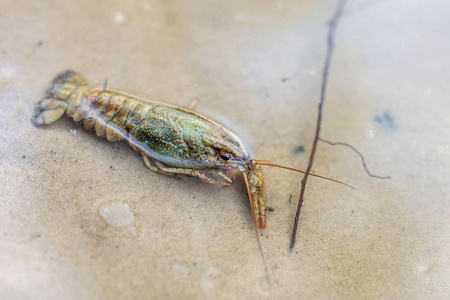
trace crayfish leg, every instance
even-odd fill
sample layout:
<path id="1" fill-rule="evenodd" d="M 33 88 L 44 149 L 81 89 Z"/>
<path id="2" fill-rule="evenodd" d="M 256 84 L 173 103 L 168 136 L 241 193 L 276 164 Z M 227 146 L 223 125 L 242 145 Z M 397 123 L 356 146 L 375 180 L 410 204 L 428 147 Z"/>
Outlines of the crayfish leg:
<path id="1" fill-rule="evenodd" d="M 184 174 L 182 175 L 194 176 L 206 182 L 213 184 L 218 184 L 224 186 L 229 186 L 232 180 L 220 171 L 212 170 L 197 170 L 185 168 L 177 168 L 167 167 L 161 163 L 155 160 L 155 165 L 161 170 L 169 173 Z M 219 181 L 211 176 L 217 176 L 222 178 L 228 182 Z"/>

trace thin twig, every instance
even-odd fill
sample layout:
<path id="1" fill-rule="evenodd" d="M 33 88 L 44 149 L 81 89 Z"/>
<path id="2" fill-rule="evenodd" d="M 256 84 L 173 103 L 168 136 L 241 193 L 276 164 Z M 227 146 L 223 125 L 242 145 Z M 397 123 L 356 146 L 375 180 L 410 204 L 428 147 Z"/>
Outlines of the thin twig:
<path id="1" fill-rule="evenodd" d="M 340 142 L 332 142 L 319 138 L 320 141 L 328 144 L 333 146 L 338 145 L 345 146 L 351 149 L 356 153 L 358 154 L 362 162 L 364 168 L 367 174 L 371 177 L 377 178 L 380 179 L 389 179 L 392 177 L 390 176 L 381 176 L 372 174 L 368 169 L 365 162 L 364 156 L 354 147 L 349 144 Z"/>
<path id="2" fill-rule="evenodd" d="M 294 248 L 299 218 L 304 196 L 308 175 L 312 168 L 313 163 L 318 141 L 319 137 L 322 117 L 322 109 L 325 98 L 325 95 L 330 64 L 331 62 L 331 58 L 334 46 L 334 37 L 337 25 L 338 22 L 342 14 L 346 1 L 347 0 L 339 0 L 335 10 L 334 16 L 329 24 L 329 29 L 327 43 L 327 49 L 326 58 L 323 71 L 322 78 L 322 83 L 321 87 L 320 100 L 318 106 L 318 115 L 317 119 L 315 135 L 310 156 L 306 173 L 303 178 L 301 182 L 301 189 L 292 233 L 290 247 L 290 252 Z"/>

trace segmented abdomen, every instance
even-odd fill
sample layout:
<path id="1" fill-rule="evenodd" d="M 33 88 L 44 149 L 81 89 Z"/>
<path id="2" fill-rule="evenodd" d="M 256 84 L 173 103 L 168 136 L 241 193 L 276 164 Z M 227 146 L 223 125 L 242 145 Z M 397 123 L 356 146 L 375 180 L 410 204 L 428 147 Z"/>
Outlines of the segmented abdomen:
<path id="1" fill-rule="evenodd" d="M 83 120 L 83 124 L 86 129 L 94 128 L 97 135 L 102 136 L 106 135 L 106 138 L 111 141 L 116 141 L 126 138 L 129 132 L 144 119 L 148 112 L 152 110 L 154 106 L 114 92 L 97 89 L 86 90 L 82 95 L 78 95 L 78 99 L 69 100 L 72 107 L 77 107 L 72 114 L 69 109 L 68 114 L 73 116 L 74 121 L 79 121 Z"/>

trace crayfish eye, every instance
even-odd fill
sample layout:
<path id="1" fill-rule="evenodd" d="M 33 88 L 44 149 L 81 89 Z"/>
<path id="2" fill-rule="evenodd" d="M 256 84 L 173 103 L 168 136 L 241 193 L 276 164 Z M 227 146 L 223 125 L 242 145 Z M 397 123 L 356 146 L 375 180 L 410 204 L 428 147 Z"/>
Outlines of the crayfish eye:
<path id="1" fill-rule="evenodd" d="M 232 155 L 230 153 L 226 152 L 222 152 L 220 155 L 220 156 L 223 160 L 227 160 L 231 159 Z"/>

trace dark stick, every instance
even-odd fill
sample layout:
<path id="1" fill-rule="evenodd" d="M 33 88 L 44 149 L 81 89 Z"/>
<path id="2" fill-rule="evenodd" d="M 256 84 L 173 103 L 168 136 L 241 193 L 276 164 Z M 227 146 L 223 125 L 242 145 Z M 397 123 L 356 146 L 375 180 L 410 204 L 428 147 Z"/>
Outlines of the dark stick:
<path id="1" fill-rule="evenodd" d="M 346 1 L 347 0 L 339 0 L 335 10 L 334 16 L 329 24 L 329 29 L 327 43 L 327 50 L 325 63 L 322 76 L 322 83 L 321 87 L 320 100 L 318 106 L 318 115 L 317 119 L 315 135 L 306 172 L 301 182 L 301 189 L 292 233 L 290 247 L 290 252 L 294 248 L 300 213 L 302 207 L 308 174 L 311 171 L 318 142 L 319 138 L 322 116 L 322 109 L 325 98 L 325 95 L 330 64 L 331 62 L 331 58 L 334 46 L 334 37 L 337 25 L 338 22 L 342 14 Z"/>

